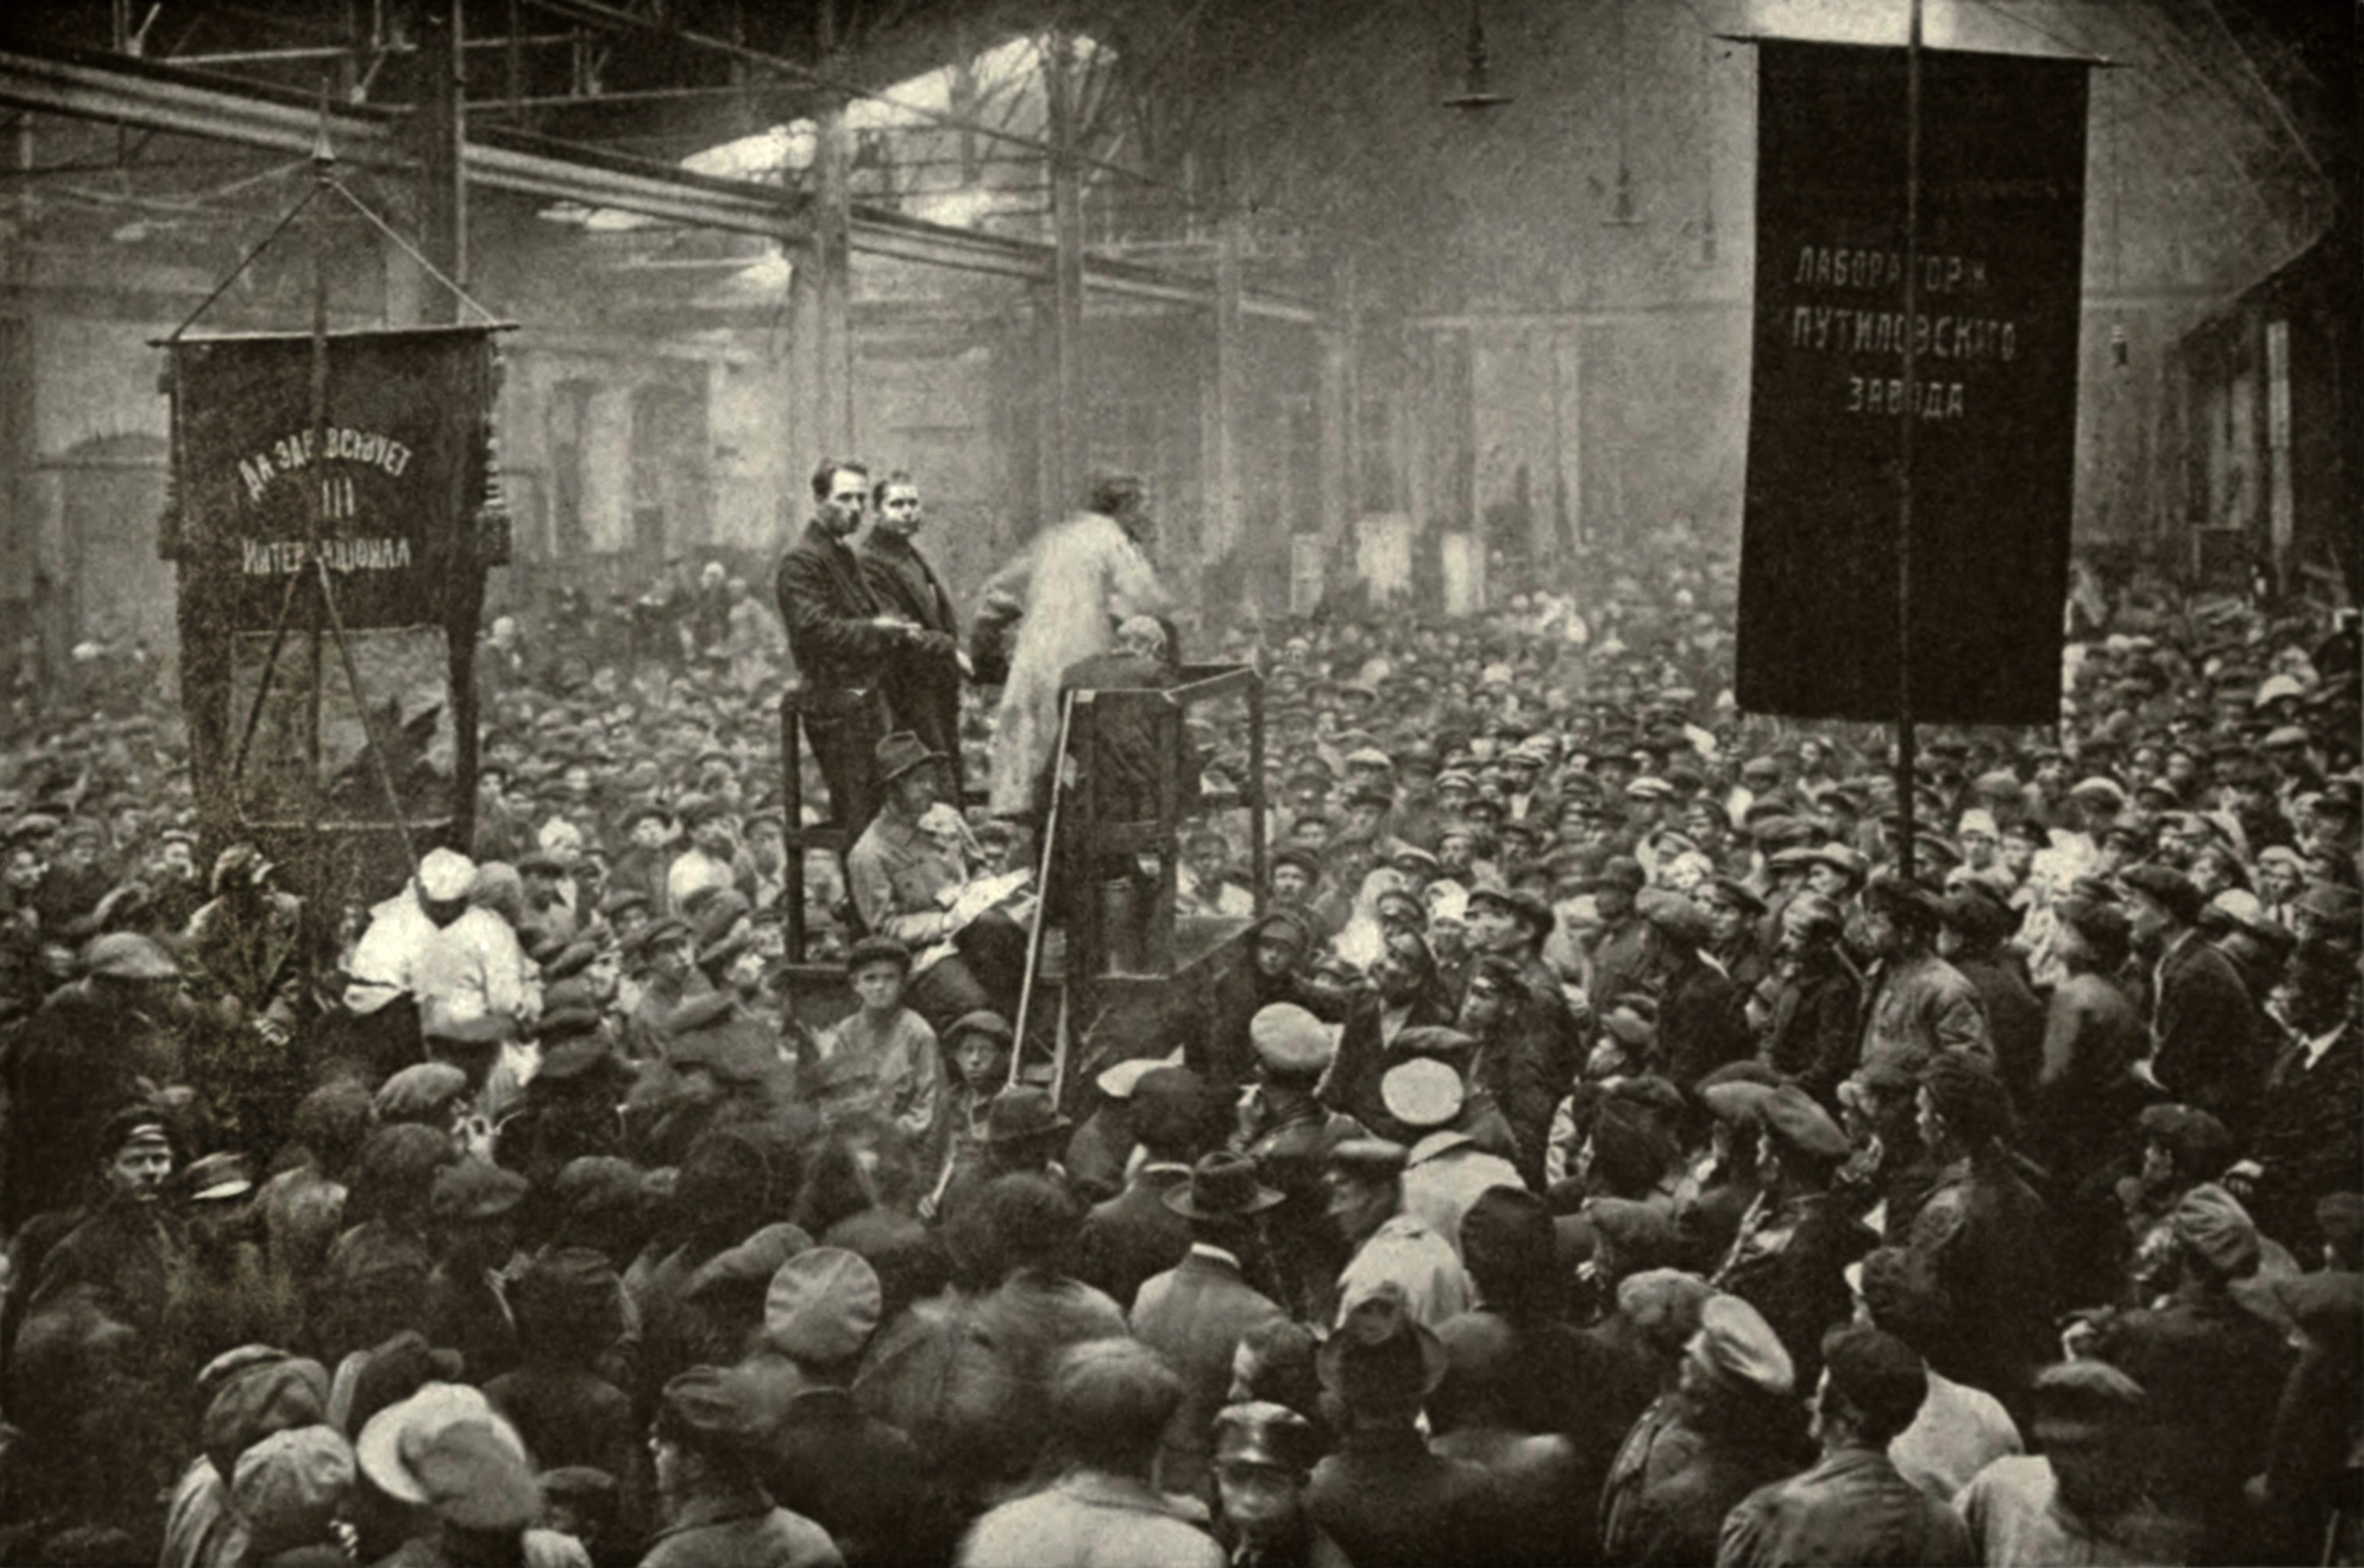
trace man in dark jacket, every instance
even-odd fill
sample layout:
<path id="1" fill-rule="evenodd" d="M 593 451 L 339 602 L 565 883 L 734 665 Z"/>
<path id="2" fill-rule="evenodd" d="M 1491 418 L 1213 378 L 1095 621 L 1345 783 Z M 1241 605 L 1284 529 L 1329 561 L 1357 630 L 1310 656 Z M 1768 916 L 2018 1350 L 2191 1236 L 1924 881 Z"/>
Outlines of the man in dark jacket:
<path id="1" fill-rule="evenodd" d="M 2149 963 L 2149 1008 L 2154 1051 L 2152 1074 L 2177 1100 L 2210 1111 L 2237 1133 L 2245 1132 L 2266 1072 L 2259 1020 L 2237 970 L 2197 929 L 2204 897 L 2184 873 L 2148 862 L 2128 869 L 2121 878 L 2128 895 L 2133 940 L 2137 953 Z"/>
<path id="2" fill-rule="evenodd" d="M 1154 1067 L 1137 1080 L 1130 1100 L 1133 1130 L 1143 1157 L 1120 1194 L 1095 1206 L 1086 1217 L 1079 1241 L 1076 1276 L 1129 1309 L 1143 1282 L 1180 1262 L 1192 1245 L 1189 1221 L 1167 1204 L 1166 1194 L 1187 1185 L 1207 1124 L 1207 1096 L 1202 1079 L 1185 1067 Z"/>
<path id="3" fill-rule="evenodd" d="M 905 1432 L 859 1409 L 848 1390 L 852 1375 L 878 1325 L 885 1302 L 879 1276 L 864 1259 L 839 1247 L 814 1247 L 792 1258 L 775 1273 L 766 1292 L 762 1348 L 749 1364 L 760 1376 L 766 1369 L 766 1355 L 779 1357 L 786 1376 L 768 1385 L 777 1399 L 753 1466 L 774 1501 L 827 1529 L 849 1568 L 942 1560 L 955 1533 L 951 1514 L 927 1480 L 923 1456 Z"/>
<path id="4" fill-rule="evenodd" d="M 961 798 L 964 780 L 959 732 L 961 669 L 959 650 L 960 628 L 954 605 L 933 568 L 912 542 L 924 518 L 920 493 L 909 474 L 898 471 L 878 481 L 872 493 L 875 519 L 859 551 L 863 577 L 882 609 L 933 636 L 915 638 L 894 654 L 884 672 L 883 687 L 893 727 L 916 733 L 930 748 L 945 755 L 956 802 Z"/>
<path id="5" fill-rule="evenodd" d="M 1288 1320 L 1281 1308 L 1247 1281 L 1243 1267 L 1257 1216 L 1281 1204 L 1283 1194 L 1259 1184 L 1254 1162 L 1243 1154 L 1218 1151 L 1199 1161 L 1187 1184 L 1167 1191 L 1163 1203 L 1189 1225 L 1190 1248 L 1178 1264 L 1142 1284 L 1131 1314 L 1132 1335 L 1160 1353 L 1183 1383 L 1183 1396 L 1161 1444 L 1154 1479 L 1168 1494 L 1200 1495 L 1208 1478 L 1214 1418 L 1226 1402 L 1237 1346 L 1250 1333 Z"/>
<path id="6" fill-rule="evenodd" d="M 1831 1192 L 1832 1178 L 1852 1151 L 1845 1132 L 1802 1089 L 1793 1084 L 1755 1095 L 1762 1191 L 1742 1220 L 1737 1237 L 1710 1283 L 1751 1302 L 1780 1336 L 1801 1383 L 1819 1375 L 1823 1333 L 1845 1319 L 1851 1307 L 1844 1269 L 1870 1249 L 1874 1237 L 1845 1213 L 1845 1200 Z M 1755 1085 L 1734 1084 L 1721 1092 L 1729 1095 Z"/>
<path id="7" fill-rule="evenodd" d="M 1790 1360 L 1772 1329 L 1751 1306 L 1736 1297 L 1715 1294 L 1699 1306 L 1700 1327 L 1684 1349 L 1677 1386 L 1659 1397 L 1635 1424 L 1611 1466 L 1602 1497 L 1602 1561 L 1613 1568 L 1693 1565 L 1712 1562 L 1724 1516 L 1754 1490 L 1796 1472 L 1803 1459 Z"/>
<path id="8" fill-rule="evenodd" d="M 1316 1466 L 1307 1495 L 1308 1513 L 1358 1568 L 1421 1568 L 1444 1562 L 1489 1562 L 1506 1525 L 1497 1484 L 1479 1465 L 1432 1454 L 1416 1426 L 1423 1401 L 1435 1392 L 1449 1365 L 1437 1337 L 1412 1319 L 1397 1298 L 1383 1293 L 1355 1306 L 1320 1352 L 1318 1369 L 1323 1389 L 1344 1408 L 1342 1448 Z"/>
<path id="9" fill-rule="evenodd" d="M 1863 983 L 1840 947 L 1845 920 L 1837 906 L 1819 895 L 1801 894 L 1790 901 L 1779 917 L 1781 938 L 1775 955 L 1768 1013 L 1761 1031 L 1765 1058 L 1778 1072 L 1793 1078 L 1828 1109 L 1837 1106 L 1837 1087 L 1855 1067 L 1858 1044 Z"/>
<path id="10" fill-rule="evenodd" d="M 2052 1239 L 2047 1207 L 2018 1173 L 2003 1142 L 2011 1122 L 2007 1095 L 1992 1070 L 1968 1057 L 1937 1057 L 1922 1071 L 1917 1118 L 1923 1141 L 1938 1167 L 1937 1184 L 1912 1223 L 1906 1240 L 1912 1279 L 1930 1294 L 1933 1314 L 1944 1328 L 1933 1333 L 1931 1358 L 1945 1375 L 1985 1390 L 2011 1407 L 2019 1401 L 2035 1372 L 2052 1357 Z"/>
<path id="11" fill-rule="evenodd" d="M 2035 996 L 2018 959 L 2002 945 L 2019 925 L 2020 916 L 1987 882 L 1964 881 L 1943 902 L 1937 951 L 1969 981 L 1978 993 L 1986 1016 L 1997 1069 L 2016 1107 L 2029 1106 L 2039 1073 L 2046 1018 L 2044 1003 Z"/>
<path id="12" fill-rule="evenodd" d="M 2086 1351 L 2125 1373 L 2146 1391 L 2145 1419 L 2150 1448 L 2146 1477 L 2150 1496 L 2202 1532 L 2202 1562 L 2236 1562 L 2260 1561 L 2241 1488 L 2265 1453 L 2289 1358 L 2280 1332 L 2233 1296 L 2232 1283 L 2256 1273 L 2260 1253 L 2257 1230 L 2239 1203 L 2215 1183 L 2202 1183 L 2182 1195 L 2169 1218 L 2178 1278 L 2160 1306 L 2102 1317 L 2092 1327 Z"/>
<path id="13" fill-rule="evenodd" d="M 1662 1076 L 1687 1090 L 1717 1068 L 1749 1054 L 1750 1042 L 1741 1000 L 1730 981 L 1701 955 L 1714 933 L 1708 915 L 1688 898 L 1666 890 L 1649 890 L 1636 905 L 1650 929 L 1651 967 L 1659 983 L 1658 1051 Z"/>
<path id="14" fill-rule="evenodd" d="M 879 672 L 892 658 L 927 646 L 936 636 L 883 609 L 865 579 L 859 559 L 845 542 L 860 526 L 867 502 L 868 474 L 859 464 L 824 459 L 810 481 L 819 510 L 797 542 L 783 555 L 775 577 L 775 595 L 798 676 L 791 691 L 801 710 L 806 737 L 829 790 L 831 817 L 848 835 L 858 833 L 877 807 L 878 784 L 872 772 L 873 750 L 887 730 Z"/>
<path id="15" fill-rule="evenodd" d="M 1921 1358 L 1901 1341 L 1872 1327 L 1848 1326 L 1833 1330 L 1821 1350 L 1826 1369 L 1814 1403 L 1814 1425 L 1823 1458 L 1803 1474 L 1761 1488 L 1734 1508 L 1723 1523 L 1716 1561 L 1720 1568 L 1781 1568 L 1785 1565 L 1841 1562 L 1874 1568 L 1943 1568 L 1979 1561 L 1967 1530 L 1951 1507 L 1922 1492 L 1900 1473 L 1886 1451 L 1891 1440 L 1910 1426 L 1926 1396 L 1927 1381 Z"/>

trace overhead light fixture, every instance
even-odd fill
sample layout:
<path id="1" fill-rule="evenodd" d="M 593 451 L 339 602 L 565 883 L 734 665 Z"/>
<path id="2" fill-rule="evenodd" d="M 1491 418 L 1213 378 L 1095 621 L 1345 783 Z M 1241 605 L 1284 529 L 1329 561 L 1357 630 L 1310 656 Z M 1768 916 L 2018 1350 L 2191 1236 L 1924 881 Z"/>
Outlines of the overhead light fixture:
<path id="1" fill-rule="evenodd" d="M 1443 106 L 1466 111 L 1481 111 L 1510 104 L 1511 96 L 1490 91 L 1489 80 L 1489 51 L 1483 27 L 1480 0 L 1472 0 L 1466 50 L 1465 79 L 1462 92 L 1444 98 Z"/>

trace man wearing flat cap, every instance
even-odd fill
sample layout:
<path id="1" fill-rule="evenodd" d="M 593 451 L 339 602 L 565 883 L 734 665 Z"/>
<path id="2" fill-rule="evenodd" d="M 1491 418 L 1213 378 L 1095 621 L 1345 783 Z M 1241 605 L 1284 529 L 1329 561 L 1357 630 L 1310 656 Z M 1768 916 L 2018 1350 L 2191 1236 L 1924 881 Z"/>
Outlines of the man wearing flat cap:
<path id="1" fill-rule="evenodd" d="M 1284 1195 L 1259 1183 L 1255 1162 L 1238 1153 L 1216 1151 L 1200 1158 L 1186 1184 L 1168 1188 L 1163 1202 L 1190 1226 L 1190 1249 L 1178 1265 L 1143 1283 L 1131 1307 L 1132 1335 L 1163 1355 L 1182 1382 L 1184 1396 L 1159 1450 L 1154 1479 L 1163 1492 L 1186 1495 L 1203 1494 L 1210 1451 L 1210 1424 L 1230 1388 L 1234 1352 L 1243 1337 L 1288 1318 L 1283 1309 L 1247 1280 L 1243 1261 L 1261 1255 L 1259 1217 L 1281 1205 Z"/>
<path id="2" fill-rule="evenodd" d="M 1316 1094 L 1336 1053 L 1338 1030 L 1292 1002 L 1268 1005 L 1256 1013 L 1248 1031 L 1256 1060 L 1255 1083 L 1243 1095 L 1232 1148 L 1254 1159 L 1261 1181 L 1285 1196 L 1266 1222 L 1284 1304 L 1299 1320 L 1321 1320 L 1334 1309 L 1333 1284 L 1351 1251 L 1328 1218 L 1329 1194 L 1323 1175 L 1330 1150 L 1365 1131 L 1353 1118 L 1328 1109 Z"/>
<path id="3" fill-rule="evenodd" d="M 1637 903 L 1648 933 L 1645 975 L 1659 997 L 1657 1058 L 1662 1074 L 1679 1087 L 1689 1087 L 1722 1065 L 1750 1054 L 1751 1044 L 1742 1002 L 1731 981 L 1701 954 L 1714 931 L 1708 915 L 1688 897 L 1667 889 L 1647 889 Z"/>
<path id="4" fill-rule="evenodd" d="M 1832 1329 L 1817 1358 L 1825 1365 L 1814 1398 L 1813 1429 L 1822 1450 L 1820 1462 L 1802 1474 L 1759 1488 L 1734 1508 L 1723 1523 L 1716 1560 L 1718 1568 L 1773 1568 L 1841 1562 L 1876 1568 L 1966 1568 L 1979 1561 L 1966 1529 L 1948 1505 L 1922 1492 L 1899 1473 L 1886 1451 L 1892 1440 L 1909 1427 L 1925 1399 L 1926 1379 L 1921 1357 L 1907 1345 L 1874 1327 L 1848 1325 Z"/>
<path id="5" fill-rule="evenodd" d="M 1810 1451 L 1793 1398 L 1793 1369 L 1778 1336 L 1748 1303 L 1728 1295 L 1711 1294 L 1698 1306 L 1698 1328 L 1683 1347 L 1677 1381 L 1636 1422 L 1613 1462 L 1603 1495 L 1602 1562 L 1613 1568 L 1670 1567 L 1714 1562 L 1722 1523 L 1731 1508 L 1757 1488 L 1797 1472 Z"/>
<path id="6" fill-rule="evenodd" d="M 1833 1194 L 1833 1180 L 1852 1151 L 1849 1141 L 1836 1122 L 1799 1085 L 1784 1084 L 1756 1099 L 1753 1118 L 1759 1130 L 1757 1171 L 1763 1189 L 1742 1219 L 1735 1240 L 1710 1280 L 1717 1288 L 1750 1301 L 1780 1337 L 1801 1383 L 1820 1373 L 1820 1345 L 1824 1332 L 1848 1317 L 1851 1307 L 1844 1269 L 1869 1250 L 1877 1238 L 1846 1213 L 1845 1200 Z"/>
<path id="7" fill-rule="evenodd" d="M 2152 1077 L 2178 1100 L 2210 1111 L 2237 1131 L 2246 1129 L 2268 1067 L 2258 1016 L 2235 966 L 2197 928 L 2204 899 L 2187 875 L 2172 868 L 2147 862 L 2128 868 L 2119 878 L 2126 895 L 2134 950 L 2146 967 L 2153 1047 Z"/>
<path id="8" fill-rule="evenodd" d="M 1868 973 L 1860 1063 L 1894 1064 L 1910 1074 L 1936 1055 L 1959 1051 L 1991 1062 L 1992 1048 L 1984 1010 L 1977 990 L 1961 973 L 1935 951 L 1942 916 L 1939 898 L 1921 886 L 1893 874 L 1881 874 L 1868 884 L 1863 900 L 1864 936 L 1876 962 Z"/>
<path id="9" fill-rule="evenodd" d="M 760 1346 L 744 1366 L 762 1371 L 774 1357 L 784 1374 L 758 1396 L 765 1415 L 753 1465 L 775 1503 L 826 1529 L 850 1568 L 870 1568 L 943 1559 L 955 1533 L 947 1506 L 931 1482 L 923 1456 L 907 1433 L 861 1408 L 848 1391 L 854 1373 L 879 1326 L 884 1302 L 881 1282 L 869 1262 L 844 1248 L 823 1246 L 800 1251 L 779 1265 L 766 1288 Z"/>
<path id="10" fill-rule="evenodd" d="M 2244 1503 L 2242 1486 L 2267 1448 L 2278 1396 L 2289 1366 L 2289 1351 L 2273 1326 L 2241 1305 L 2233 1286 L 2257 1273 L 2261 1251 L 2258 1232 L 2247 1211 L 2230 1193 L 2212 1181 L 2187 1190 L 2169 1218 L 2176 1260 L 2171 1290 L 2157 1306 L 2096 1316 L 2090 1331 L 2071 1337 L 2071 1347 L 2124 1373 L 2146 1390 L 2145 1418 L 2152 1432 L 2146 1478 L 2150 1496 L 2199 1527 L 2203 1537 L 2199 1562 L 2238 1562 L 2263 1561 L 2258 1521 Z"/>
<path id="11" fill-rule="evenodd" d="M 2051 1355 L 2055 1292 L 2053 1227 L 2048 1208 L 2019 1172 L 2005 1142 L 2013 1123 L 2008 1094 L 1991 1067 L 1966 1056 L 1940 1056 L 1922 1070 L 1916 1105 L 1921 1140 L 1937 1167 L 1936 1181 L 1904 1237 L 1914 1280 L 1925 1282 L 1940 1325 L 1928 1338 L 1927 1354 L 1946 1376 L 1985 1390 L 2016 1409 L 2035 1373 Z"/>
<path id="12" fill-rule="evenodd" d="M 1336 1314 L 1340 1321 L 1359 1303 L 1379 1294 L 1389 1294 L 1418 1323 L 1437 1324 L 1469 1307 L 1470 1288 L 1466 1272 L 1452 1244 L 1404 1210 L 1402 1179 L 1407 1153 L 1404 1146 L 1383 1140 L 1358 1137 L 1340 1143 L 1329 1151 L 1324 1177 L 1329 1191 L 1329 1218 L 1354 1254 L 1335 1282 Z"/>
<path id="13" fill-rule="evenodd" d="M 1500 1153 L 1486 1151 L 1462 1125 L 1467 1093 L 1460 1072 L 1453 1062 L 1434 1056 L 1414 1056 L 1388 1070 L 1379 1088 L 1389 1118 L 1410 1140 L 1402 1182 L 1403 1210 L 1459 1250 L 1463 1217 L 1484 1192 L 1498 1186 L 1524 1190 L 1525 1184 L 1517 1168 Z"/>
<path id="14" fill-rule="evenodd" d="M 1321 1436 L 1306 1418 L 1286 1406 L 1265 1400 L 1229 1405 L 1217 1415 L 1214 1429 L 1214 1475 L 1219 1506 L 1214 1531 L 1236 1568 L 1350 1568 L 1344 1551 L 1312 1520 L 1305 1507 L 1305 1489 L 1321 1454 Z"/>
<path id="15" fill-rule="evenodd" d="M 141 1080 L 161 1086 L 184 1080 L 186 1051 L 180 1018 L 180 971 L 162 947 L 148 937 L 124 931 L 98 937 L 85 949 L 85 975 L 51 992 L 0 1060 L 9 1107 L 7 1136 L 0 1140 L 0 1223 L 11 1230 L 41 1211 L 69 1208 L 85 1197 L 93 1166 L 114 1153 L 104 1142 L 102 1128 L 110 1113 L 139 1094 Z"/>
<path id="16" fill-rule="evenodd" d="M 1623 995 L 1639 989 L 1648 957 L 1646 926 L 1635 910 L 1635 900 L 1646 880 L 1638 861 L 1621 855 L 1610 858 L 1595 880 L 1592 892 L 1600 925 L 1586 954 L 1584 987 L 1589 995 L 1596 997 Z"/>
<path id="17" fill-rule="evenodd" d="M 641 1568 L 699 1568 L 711 1563 L 763 1563 L 768 1568 L 835 1568 L 844 1561 L 827 1532 L 817 1523 L 774 1503 L 756 1472 L 764 1417 L 753 1380 L 741 1369 L 700 1366 L 683 1373 L 663 1385 L 651 1438 L 657 1493 L 666 1519 L 641 1562 Z"/>

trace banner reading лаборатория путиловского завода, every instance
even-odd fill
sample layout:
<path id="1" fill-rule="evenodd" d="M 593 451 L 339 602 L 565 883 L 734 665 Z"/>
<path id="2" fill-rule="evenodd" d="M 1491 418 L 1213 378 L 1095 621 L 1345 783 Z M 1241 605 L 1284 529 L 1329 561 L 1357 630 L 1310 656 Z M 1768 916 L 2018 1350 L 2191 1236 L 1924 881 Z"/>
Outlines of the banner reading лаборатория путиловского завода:
<path id="1" fill-rule="evenodd" d="M 1897 717 L 1901 423 L 1912 418 L 1911 639 L 1914 717 L 1937 722 L 2046 724 L 2056 721 L 2072 497 L 2089 67 L 2080 61 L 1921 50 L 1918 226 L 1907 318 L 1908 65 L 1904 49 L 1767 41 L 1761 44 L 1752 390 L 1737 652 L 1737 701 L 1747 711 L 1872 720 Z"/>

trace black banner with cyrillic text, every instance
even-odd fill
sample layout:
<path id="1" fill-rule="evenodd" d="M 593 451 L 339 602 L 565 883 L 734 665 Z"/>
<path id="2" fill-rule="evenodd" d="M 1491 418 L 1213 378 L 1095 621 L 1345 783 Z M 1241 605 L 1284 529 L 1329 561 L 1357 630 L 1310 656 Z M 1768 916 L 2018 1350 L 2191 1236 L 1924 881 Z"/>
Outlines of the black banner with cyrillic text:
<path id="1" fill-rule="evenodd" d="M 1914 717 L 1937 722 L 2046 724 L 2057 721 L 2073 487 L 2088 82 L 2083 61 L 1924 50 L 1916 297 L 1906 319 L 1907 61 L 1904 50 L 1767 41 L 1760 50 L 1755 322 L 1735 696 L 1745 711 L 1868 720 L 1897 717 L 1901 422 L 1913 418 L 1911 639 Z M 1907 339 L 1914 345 L 1914 385 L 1902 376 Z"/>

